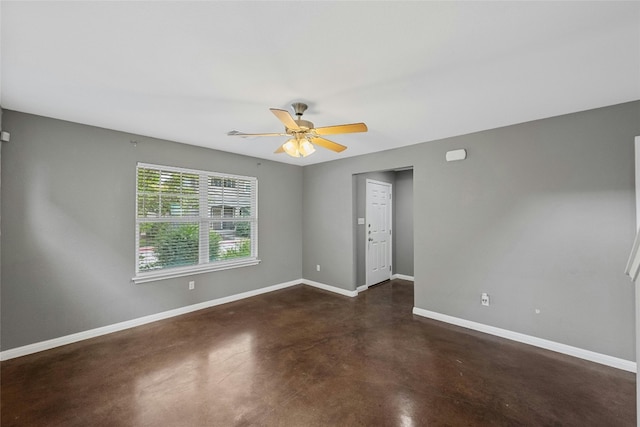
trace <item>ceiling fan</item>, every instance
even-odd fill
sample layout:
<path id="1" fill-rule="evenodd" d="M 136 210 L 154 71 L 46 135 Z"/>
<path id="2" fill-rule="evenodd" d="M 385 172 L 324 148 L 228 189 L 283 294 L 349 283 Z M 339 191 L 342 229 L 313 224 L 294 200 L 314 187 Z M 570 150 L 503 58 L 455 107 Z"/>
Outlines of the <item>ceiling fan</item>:
<path id="1" fill-rule="evenodd" d="M 294 119 L 287 110 L 272 108 L 270 110 L 282 123 L 285 127 L 284 133 L 263 133 L 251 134 L 233 130 L 226 134 L 230 136 L 250 137 L 259 136 L 286 136 L 290 138 L 276 150 L 275 153 L 285 153 L 293 157 L 305 157 L 315 152 L 314 144 L 336 152 L 344 151 L 347 147 L 324 138 L 322 136 L 347 133 L 364 132 L 368 131 L 367 126 L 363 123 L 346 124 L 316 128 L 312 122 L 302 119 L 302 115 L 308 107 L 305 103 L 292 103 L 293 110 L 298 119 Z"/>

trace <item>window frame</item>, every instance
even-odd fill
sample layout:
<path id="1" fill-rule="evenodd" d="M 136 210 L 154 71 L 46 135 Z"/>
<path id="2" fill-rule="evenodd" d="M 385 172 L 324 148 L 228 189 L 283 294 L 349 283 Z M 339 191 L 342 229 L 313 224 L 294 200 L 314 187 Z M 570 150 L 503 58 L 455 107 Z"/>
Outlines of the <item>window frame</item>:
<path id="1" fill-rule="evenodd" d="M 137 162 L 135 172 L 136 177 L 135 182 L 135 275 L 131 280 L 136 284 L 191 275 L 255 265 L 259 263 L 258 254 L 258 177 L 252 177 L 179 167 Z M 139 207 L 139 177 L 140 169 L 148 169 L 160 171 L 199 175 L 198 204 L 198 216 L 154 217 L 143 218 L 138 215 Z M 189 266 L 169 267 L 152 270 L 140 270 L 140 225 L 154 222 L 163 222 L 175 224 L 189 222 L 198 222 L 200 232 L 198 240 L 199 254 L 198 264 Z M 250 222 L 250 238 L 251 255 L 247 257 L 209 261 L 209 244 L 208 233 L 215 222 Z M 222 179 L 223 183 L 227 179 L 249 181 L 251 185 L 251 210 L 253 215 L 246 217 L 238 217 L 230 218 L 226 217 L 216 218 L 211 215 L 213 206 L 209 208 L 209 186 L 215 187 L 214 181 Z M 219 188 L 232 188 L 224 185 Z M 222 211 L 224 216 L 224 207 Z"/>

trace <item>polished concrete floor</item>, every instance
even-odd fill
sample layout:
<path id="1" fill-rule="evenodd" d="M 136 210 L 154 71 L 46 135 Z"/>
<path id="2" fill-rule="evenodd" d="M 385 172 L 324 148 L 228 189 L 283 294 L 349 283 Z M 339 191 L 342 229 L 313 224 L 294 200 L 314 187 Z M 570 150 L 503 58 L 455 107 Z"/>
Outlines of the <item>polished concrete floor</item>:
<path id="1" fill-rule="evenodd" d="M 477 426 L 504 425 L 549 426 L 635 426 L 635 375 L 630 373 L 411 315 L 414 288 L 410 282 L 395 280 L 370 289 L 353 299 L 302 285 L 1 363 L 1 426 L 223 426 L 246 425 L 310 426 Z"/>

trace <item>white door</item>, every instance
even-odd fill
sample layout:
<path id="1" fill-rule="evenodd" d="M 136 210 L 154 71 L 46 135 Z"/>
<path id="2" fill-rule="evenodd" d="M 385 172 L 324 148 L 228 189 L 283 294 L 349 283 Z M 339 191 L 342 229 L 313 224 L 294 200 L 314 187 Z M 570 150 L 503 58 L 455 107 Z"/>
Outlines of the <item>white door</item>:
<path id="1" fill-rule="evenodd" d="M 391 278 L 391 238 L 392 184 L 371 180 L 366 180 L 366 285 L 369 286 L 382 282 Z"/>

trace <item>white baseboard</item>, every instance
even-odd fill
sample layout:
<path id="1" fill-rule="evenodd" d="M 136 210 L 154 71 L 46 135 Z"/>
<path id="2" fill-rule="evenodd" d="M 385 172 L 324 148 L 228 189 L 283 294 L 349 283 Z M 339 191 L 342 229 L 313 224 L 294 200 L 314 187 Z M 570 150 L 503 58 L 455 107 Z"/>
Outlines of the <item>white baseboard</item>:
<path id="1" fill-rule="evenodd" d="M 414 281 L 414 276 L 410 276 L 401 274 L 393 274 L 391 277 L 391 279 L 400 279 L 410 281 Z"/>
<path id="2" fill-rule="evenodd" d="M 110 325 L 89 330 L 28 345 L 7 350 L 0 352 L 0 360 L 2 361 L 31 354 L 65 345 L 123 330 L 203 309 L 251 297 L 300 284 L 304 282 L 301 278 L 297 280 L 291 281 L 237 294 L 179 308 Z"/>
<path id="3" fill-rule="evenodd" d="M 356 288 L 356 292 L 360 293 L 361 292 L 366 291 L 368 289 L 368 285 L 361 285 Z"/>
<path id="4" fill-rule="evenodd" d="M 413 314 L 474 330 L 508 339 L 542 348 L 575 357 L 631 372 L 637 372 L 637 365 L 635 362 L 559 343 L 491 326 L 455 317 L 414 307 Z"/>
<path id="5" fill-rule="evenodd" d="M 346 296 L 350 297 L 354 297 L 358 295 L 358 291 L 356 290 L 351 291 L 330 285 L 325 284 L 306 279 L 301 279 L 301 283 L 314 287 L 325 290 L 340 294 Z"/>

